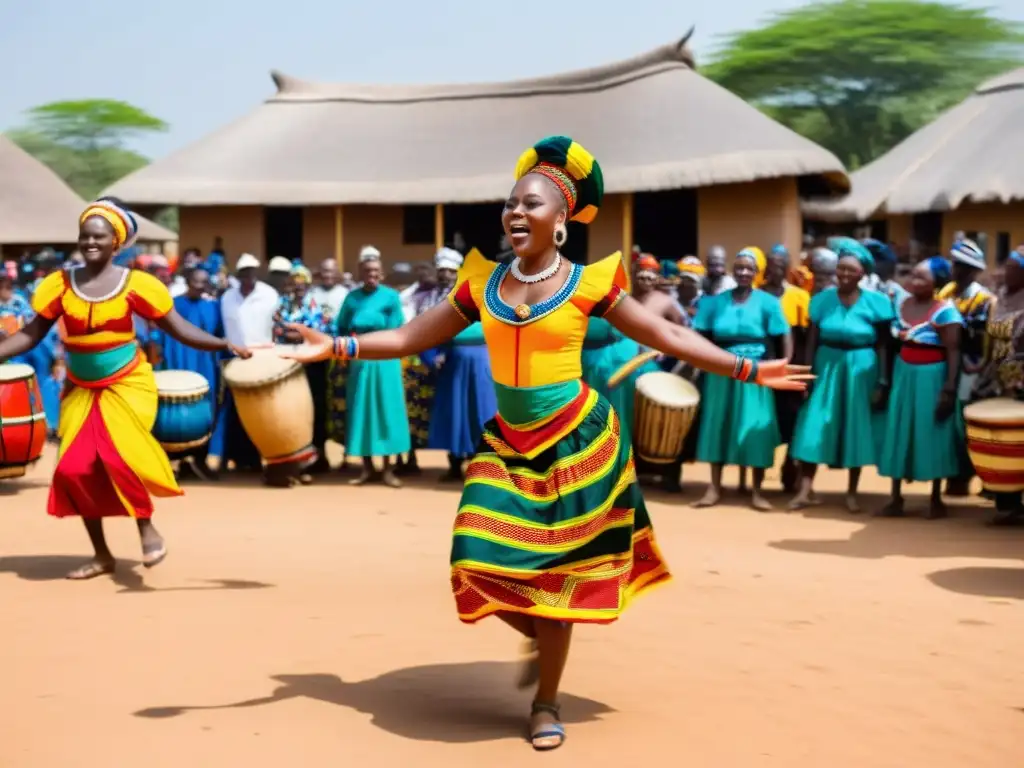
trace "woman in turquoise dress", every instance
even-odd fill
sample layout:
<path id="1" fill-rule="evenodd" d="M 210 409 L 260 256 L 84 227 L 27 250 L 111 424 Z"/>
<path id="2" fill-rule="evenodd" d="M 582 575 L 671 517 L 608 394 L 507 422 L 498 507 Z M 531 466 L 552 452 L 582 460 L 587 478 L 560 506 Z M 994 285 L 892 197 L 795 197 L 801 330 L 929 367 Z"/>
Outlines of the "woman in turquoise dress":
<path id="1" fill-rule="evenodd" d="M 349 360 L 345 374 L 345 440 L 346 456 L 363 458 L 363 470 L 360 476 L 352 481 L 352 485 L 361 485 L 380 478 L 387 486 L 398 488 L 402 485 L 391 467 L 391 456 L 409 452 L 411 445 L 410 430 L 406 406 L 404 384 L 400 360 L 360 360 Z M 349 293 L 339 312 L 336 327 L 341 334 L 358 334 L 401 327 L 404 318 L 400 297 L 396 290 L 381 284 L 382 266 L 376 259 L 360 262 L 361 287 Z M 378 474 L 373 462 L 374 457 L 381 457 L 382 469 Z"/>
<path id="2" fill-rule="evenodd" d="M 798 416 L 790 453 L 801 465 L 800 487 L 789 508 L 799 509 L 814 503 L 813 481 L 819 464 L 848 470 L 847 508 L 852 512 L 859 512 L 857 494 L 862 467 L 876 465 L 885 421 L 884 406 L 887 393 L 888 352 L 893 314 L 891 302 L 884 294 L 861 287 L 861 280 L 873 270 L 874 260 L 870 252 L 859 243 L 851 239 L 849 247 L 839 252 L 836 270 L 837 286 L 826 288 L 811 299 L 810 310 L 811 325 L 808 335 L 808 351 L 817 378 Z"/>
<path id="3" fill-rule="evenodd" d="M 902 481 L 931 481 L 932 487 L 928 519 L 945 517 L 947 512 L 941 497 L 942 480 L 959 476 L 964 427 L 957 399 L 960 337 L 963 318 L 951 301 L 935 299 L 936 280 L 944 277 L 950 266 L 944 259 L 937 257 L 918 264 L 911 274 L 908 293 L 898 297 L 894 325 L 902 344 L 895 364 L 883 444 L 878 463 L 879 474 L 892 479 L 891 499 L 878 515 L 890 517 L 903 516 L 904 504 L 901 489 Z"/>
<path id="4" fill-rule="evenodd" d="M 744 386 L 734 379 L 712 374 L 703 377 L 697 460 L 711 463 L 711 482 L 705 494 L 694 506 L 707 507 L 716 505 L 721 497 L 722 470 L 726 464 L 753 468 L 752 506 L 761 511 L 772 508 L 761 492 L 765 470 L 774 464 L 775 452 L 782 439 L 776 419 L 774 394 L 770 389 Z M 761 268 L 755 251 L 748 248 L 740 252 L 734 260 L 733 275 L 738 287 L 713 296 L 705 296 L 700 303 L 692 327 L 731 353 L 756 360 L 771 357 L 769 345 L 778 347 L 782 357 L 788 359 L 792 356 L 792 339 L 789 326 L 778 299 L 752 286 Z"/>
<path id="5" fill-rule="evenodd" d="M 581 354 L 583 381 L 607 398 L 614 408 L 627 434 L 632 434 L 636 380 L 645 373 L 660 371 L 659 366 L 653 361 L 649 361 L 612 389 L 608 387 L 608 380 L 620 367 L 640 353 L 640 346 L 617 330 L 605 318 L 593 317 L 589 320 Z"/>

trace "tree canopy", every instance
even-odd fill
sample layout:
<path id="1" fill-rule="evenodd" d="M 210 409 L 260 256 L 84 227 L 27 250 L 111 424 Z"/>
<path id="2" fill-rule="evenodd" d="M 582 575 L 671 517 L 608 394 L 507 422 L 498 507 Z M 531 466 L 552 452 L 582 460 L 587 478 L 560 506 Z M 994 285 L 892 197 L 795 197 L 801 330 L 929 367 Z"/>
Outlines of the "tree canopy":
<path id="1" fill-rule="evenodd" d="M 1019 24 L 994 18 L 988 10 L 946 3 L 909 0 L 834 0 L 774 14 L 762 28 L 728 35 L 703 73 L 807 137 L 830 149 L 852 170 L 872 160 L 945 110 L 965 98 L 980 81 L 1021 65 L 1024 34 Z"/>
<path id="2" fill-rule="evenodd" d="M 27 124 L 8 133 L 9 138 L 52 169 L 84 198 L 91 199 L 115 181 L 148 163 L 147 158 L 127 147 L 130 140 L 149 133 L 166 131 L 169 127 L 165 122 L 126 102 L 107 99 L 50 102 L 27 111 Z"/>

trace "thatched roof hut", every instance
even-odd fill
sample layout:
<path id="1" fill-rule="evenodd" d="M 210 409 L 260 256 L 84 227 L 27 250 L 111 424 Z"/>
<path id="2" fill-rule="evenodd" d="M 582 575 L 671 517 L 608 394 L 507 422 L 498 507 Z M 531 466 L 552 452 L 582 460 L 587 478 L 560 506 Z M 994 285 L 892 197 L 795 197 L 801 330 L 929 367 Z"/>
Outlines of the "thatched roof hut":
<path id="1" fill-rule="evenodd" d="M 0 135 L 0 245 L 56 245 L 76 242 L 78 234 L 77 220 L 87 203 L 48 167 L 28 154 L 4 136 Z M 140 242 L 170 242 L 179 239 L 175 233 L 148 220 L 139 217 Z"/>

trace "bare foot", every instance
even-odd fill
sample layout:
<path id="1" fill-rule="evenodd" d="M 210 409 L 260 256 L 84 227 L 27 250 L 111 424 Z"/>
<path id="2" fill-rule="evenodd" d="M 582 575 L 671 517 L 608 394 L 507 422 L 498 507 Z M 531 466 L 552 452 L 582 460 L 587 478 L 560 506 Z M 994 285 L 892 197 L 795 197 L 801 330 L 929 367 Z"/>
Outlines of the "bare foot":
<path id="1" fill-rule="evenodd" d="M 395 475 L 391 469 L 383 470 L 382 477 L 383 483 L 389 487 L 394 488 L 402 488 L 402 483 Z M 416 466 L 417 474 L 420 469 Z"/>
<path id="2" fill-rule="evenodd" d="M 948 517 L 948 509 L 944 502 L 940 499 L 932 499 L 929 509 L 925 516 L 926 519 L 931 520 L 941 519 Z"/>
<path id="3" fill-rule="evenodd" d="M 97 558 L 73 570 L 65 576 L 70 580 L 88 580 L 103 575 L 113 573 L 115 566 L 115 562 L 113 558 Z"/>
<path id="4" fill-rule="evenodd" d="M 154 526 L 150 525 L 140 534 L 142 546 L 143 558 L 143 565 L 147 568 L 152 568 L 161 563 L 167 557 L 167 548 L 164 540 Z"/>
<path id="5" fill-rule="evenodd" d="M 879 517 L 891 517 L 889 518 L 902 517 L 904 514 L 904 504 L 903 499 L 893 499 L 881 509 L 875 512 L 874 516 Z"/>
<path id="6" fill-rule="evenodd" d="M 559 747 L 565 742 L 565 730 L 560 721 L 559 708 L 555 705 L 549 705 L 535 702 L 532 707 L 530 723 L 530 737 L 533 748 L 538 751 L 549 751 Z"/>
<path id="7" fill-rule="evenodd" d="M 845 498 L 845 504 L 849 513 L 854 514 L 858 514 L 862 511 L 856 494 L 848 493 Z"/>
<path id="8" fill-rule="evenodd" d="M 789 502 L 788 507 L 789 510 L 794 511 L 804 509 L 812 504 L 810 492 L 801 492 Z"/>
<path id="9" fill-rule="evenodd" d="M 707 508 L 715 506 L 719 503 L 721 495 L 719 491 L 710 485 L 703 497 L 690 505 L 694 508 Z"/>
<path id="10" fill-rule="evenodd" d="M 773 508 L 771 504 L 766 500 L 758 489 L 751 492 L 751 504 L 754 509 L 758 511 L 771 511 Z"/>
<path id="11" fill-rule="evenodd" d="M 375 473 L 364 469 L 358 477 L 349 481 L 349 485 L 354 486 L 363 486 L 375 478 Z"/>

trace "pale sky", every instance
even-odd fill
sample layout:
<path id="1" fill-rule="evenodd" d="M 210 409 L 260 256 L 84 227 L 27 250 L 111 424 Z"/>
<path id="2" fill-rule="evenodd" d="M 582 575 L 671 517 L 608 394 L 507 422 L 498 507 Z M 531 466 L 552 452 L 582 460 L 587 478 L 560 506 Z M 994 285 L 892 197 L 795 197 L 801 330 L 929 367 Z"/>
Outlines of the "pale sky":
<path id="1" fill-rule="evenodd" d="M 0 0 L 0 131 L 19 125 L 24 109 L 54 100 L 105 97 L 130 101 L 170 123 L 170 132 L 138 142 L 136 148 L 154 159 L 180 148 L 253 109 L 274 91 L 268 72 L 273 68 L 304 79 L 361 83 L 438 83 L 503 80 L 552 74 L 627 58 L 679 38 L 694 24 L 697 31 L 690 42 L 699 62 L 716 46 L 718 36 L 753 26 L 773 11 L 803 5 L 802 0 L 711 0 L 680 3 L 669 0 L 597 0 L 563 3 L 541 0 L 514 3 L 473 0 L 380 0 L 357 4 L 344 0 L 88 0 Z M 1024 21 L 1024 0 L 966 3 L 990 7 L 1002 18 Z"/>

